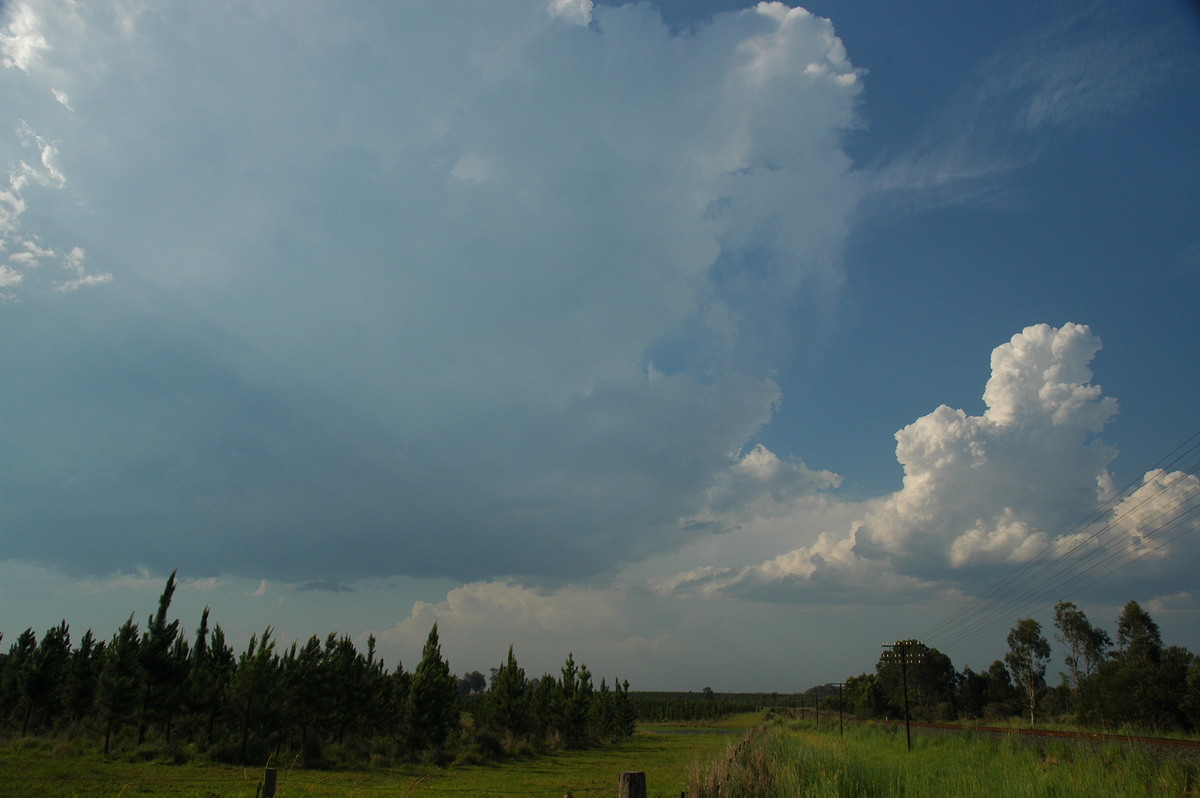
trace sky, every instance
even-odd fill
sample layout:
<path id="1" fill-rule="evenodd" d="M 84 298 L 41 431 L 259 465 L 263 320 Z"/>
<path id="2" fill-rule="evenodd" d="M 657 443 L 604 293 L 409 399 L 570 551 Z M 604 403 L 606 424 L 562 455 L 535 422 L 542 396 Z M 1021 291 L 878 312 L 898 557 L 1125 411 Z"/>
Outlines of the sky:
<path id="1" fill-rule="evenodd" d="M 1122 604 L 1137 599 L 1162 626 L 1166 642 L 1200 650 L 1200 484 L 1189 448 L 1200 425 L 1200 225 L 1200 11 L 1183 0 L 906 4 L 821 0 L 805 8 L 715 0 L 512 0 L 393 3 L 8 0 L 0 5 L 0 619 L 4 644 L 67 619 L 76 637 L 150 616 L 169 572 L 179 569 L 173 613 L 193 629 L 204 606 L 236 642 L 270 625 L 284 645 L 316 634 L 375 635 L 386 663 L 412 668 L 433 622 L 455 673 L 498 667 L 511 644 L 527 673 L 555 672 L 570 651 L 596 674 L 647 690 L 792 691 L 872 670 L 883 643 L 917 636 L 977 671 L 1003 655 L 1006 631 L 1022 616 L 1050 625 L 1053 602 L 1074 601 L 1111 632 Z"/>

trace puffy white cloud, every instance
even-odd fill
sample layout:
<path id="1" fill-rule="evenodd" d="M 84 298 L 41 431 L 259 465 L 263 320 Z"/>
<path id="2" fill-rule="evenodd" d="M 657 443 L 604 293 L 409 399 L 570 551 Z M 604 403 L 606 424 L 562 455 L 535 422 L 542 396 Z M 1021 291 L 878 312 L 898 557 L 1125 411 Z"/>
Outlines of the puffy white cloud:
<path id="1" fill-rule="evenodd" d="M 1120 569 L 1143 578 L 1164 580 L 1160 589 L 1180 579 L 1186 579 L 1200 550 L 1197 532 L 1200 532 L 1200 479 L 1191 473 L 1154 469 L 1143 476 L 1142 483 L 1114 506 L 1105 524 L 1095 536 L 1108 555 L 1104 561 L 1104 574 Z"/>
<path id="2" fill-rule="evenodd" d="M 607 669 L 619 669 L 626 676 L 634 666 L 644 671 L 648 664 L 675 654 L 670 633 L 638 634 L 634 599 L 618 590 L 567 586 L 550 592 L 539 592 L 523 585 L 505 582 L 476 582 L 452 590 L 438 603 L 416 602 L 409 616 L 392 628 L 373 632 L 383 648 L 403 652 L 419 652 L 432 625 L 437 622 L 443 651 L 453 667 L 460 671 L 500 664 L 510 644 L 520 662 L 533 677 L 542 672 L 555 672 L 569 653 L 573 653 L 577 663 L 603 663 Z M 611 678 L 619 673 L 595 673 L 597 683 L 602 675 Z"/>
<path id="3" fill-rule="evenodd" d="M 1082 566 L 1117 552 L 1111 571 L 1132 561 L 1118 557 L 1123 550 L 1139 548 L 1162 561 L 1170 551 L 1163 529 L 1179 531 L 1197 522 L 1188 515 L 1200 495 L 1195 476 L 1150 472 L 1141 488 L 1108 510 L 1106 504 L 1116 498 L 1106 466 L 1115 454 L 1095 436 L 1116 411 L 1116 402 L 1091 383 L 1090 363 L 1101 344 L 1085 325 L 1068 324 L 1056 329 L 1043 324 L 1029 327 L 992 352 L 992 375 L 984 391 L 986 411 L 978 417 L 943 406 L 896 433 L 896 455 L 905 472 L 902 489 L 869 505 L 847 533 L 825 532 L 814 541 L 759 564 L 736 568 L 710 565 L 655 583 L 660 592 L 734 595 L 780 601 L 870 602 L 901 594 L 925 594 L 968 585 L 991 567 L 1026 563 L 1048 551 L 1057 560 Z M 1144 527 L 1156 531 L 1151 543 L 1138 531 Z M 1098 525 L 1082 526 L 1082 521 L 1099 517 Z"/>
<path id="4" fill-rule="evenodd" d="M 587 26 L 591 21 L 593 6 L 592 0 L 549 0 L 548 13 L 553 17 L 565 19 L 575 24 Z"/>
<path id="5" fill-rule="evenodd" d="M 813 471 L 797 460 L 785 461 L 761 444 L 757 444 L 733 464 L 706 493 L 703 513 L 695 518 L 693 522 L 715 522 L 731 513 L 743 516 L 769 516 L 773 513 L 780 513 L 793 506 L 792 500 L 837 487 L 842 479 L 830 471 Z"/>
<path id="6" fill-rule="evenodd" d="M 159 569 L 186 555 L 201 570 L 295 581 L 405 572 L 475 579 L 521 573 L 558 578 L 610 569 L 706 534 L 696 508 L 816 487 L 831 477 L 782 461 L 771 476 L 730 473 L 731 458 L 771 416 L 781 393 L 772 375 L 785 351 L 779 330 L 838 288 L 844 232 L 861 192 L 839 138 L 855 121 L 859 79 L 829 21 L 774 3 L 719 17 L 687 35 L 673 35 L 650 6 L 531 0 L 341 7 L 321 3 L 75 4 L 30 1 L 30 25 L 10 29 L 12 64 L 1 76 L 17 101 L 0 113 L 14 131 L 24 119 L 31 134 L 0 142 L 10 163 L 25 165 L 0 198 L 8 255 L 31 241 L 60 263 L 47 280 L 61 293 L 4 319 L 7 329 L 31 342 L 38 380 L 2 387 L 4 405 L 28 420 L 0 440 L 25 466 L 3 473 L 5 493 L 24 497 L 2 511 L 15 551 L 82 569 L 116 567 L 134 552 Z M 13 297 L 31 296 L 30 270 L 8 262 L 1 276 Z M 73 290 L 110 280 L 101 293 Z"/>

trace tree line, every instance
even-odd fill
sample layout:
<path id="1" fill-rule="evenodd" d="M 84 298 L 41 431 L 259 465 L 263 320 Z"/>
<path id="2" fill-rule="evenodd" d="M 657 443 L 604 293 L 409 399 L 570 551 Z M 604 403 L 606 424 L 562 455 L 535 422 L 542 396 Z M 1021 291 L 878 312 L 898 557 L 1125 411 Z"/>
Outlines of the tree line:
<path id="1" fill-rule="evenodd" d="M 1105 630 L 1095 626 L 1073 602 L 1059 602 L 1054 609 L 1054 636 L 1062 645 L 1064 669 L 1057 686 L 1051 687 L 1045 676 L 1052 650 L 1039 622 L 1031 618 L 1020 619 L 1007 634 L 1008 651 L 983 671 L 956 670 L 947 654 L 913 641 L 900 641 L 879 659 L 875 671 L 846 679 L 842 700 L 846 709 L 860 716 L 874 718 L 903 718 L 905 686 L 913 719 L 944 721 L 963 719 L 1001 720 L 1024 714 L 1032 726 L 1045 716 L 1104 728 L 1126 728 L 1159 732 L 1200 730 L 1200 658 L 1183 647 L 1165 644 L 1156 621 L 1135 601 L 1127 602 L 1117 619 L 1116 644 Z"/>
<path id="2" fill-rule="evenodd" d="M 210 611 L 206 607 L 191 641 L 167 615 L 177 583 L 173 571 L 144 630 L 130 617 L 109 639 L 99 639 L 89 629 L 74 646 L 66 620 L 39 637 L 27 628 L 0 658 L 0 733 L 10 735 L 58 734 L 90 739 L 106 754 L 129 753 L 183 760 L 194 753 L 227 762 L 259 764 L 271 758 L 299 758 L 305 766 L 316 767 L 387 761 L 484 761 L 513 754 L 597 745 L 631 735 L 635 721 L 627 682 L 595 685 L 590 671 L 569 654 L 559 676 L 526 677 L 511 649 L 488 683 L 478 672 L 457 678 L 442 655 L 436 622 L 432 627 L 414 671 L 385 667 L 370 636 L 364 653 L 349 637 L 333 633 L 281 648 L 270 627 L 252 636 L 243 652 L 236 655 L 219 624 L 210 627 Z"/>
<path id="3" fill-rule="evenodd" d="M 637 721 L 652 723 L 689 723 L 716 720 L 732 714 L 758 711 L 765 707 L 773 707 L 787 701 L 789 697 L 773 693 L 717 693 L 709 686 L 698 692 L 635 692 L 630 696 Z"/>

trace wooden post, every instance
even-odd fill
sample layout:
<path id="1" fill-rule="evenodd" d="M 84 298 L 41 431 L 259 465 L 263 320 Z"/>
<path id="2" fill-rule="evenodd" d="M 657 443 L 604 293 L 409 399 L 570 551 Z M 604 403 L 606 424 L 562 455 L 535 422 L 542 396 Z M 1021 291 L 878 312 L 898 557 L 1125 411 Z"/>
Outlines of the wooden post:
<path id="1" fill-rule="evenodd" d="M 276 769 L 272 767 L 267 767 L 264 774 L 262 794 L 263 798 L 275 798 L 276 790 L 276 778 L 277 776 Z"/>
<path id="2" fill-rule="evenodd" d="M 619 785 L 618 798 L 647 798 L 647 792 L 645 772 L 622 772 L 619 776 Z"/>

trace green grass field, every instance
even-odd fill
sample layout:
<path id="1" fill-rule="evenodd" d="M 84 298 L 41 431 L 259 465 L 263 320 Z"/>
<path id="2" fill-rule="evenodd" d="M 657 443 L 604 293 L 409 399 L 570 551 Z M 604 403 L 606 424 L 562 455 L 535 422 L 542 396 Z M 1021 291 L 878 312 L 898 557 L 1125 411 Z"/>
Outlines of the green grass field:
<path id="1" fill-rule="evenodd" d="M 505 762 L 495 766 L 460 766 L 441 769 L 417 766 L 351 772 L 290 770 L 285 763 L 277 763 L 277 797 L 284 798 L 299 796 L 375 796 L 406 795 L 421 798 L 453 798 L 457 796 L 518 796 L 560 798 L 568 793 L 574 796 L 615 796 L 619 772 L 631 770 L 645 771 L 649 796 L 678 797 L 698 763 L 712 760 L 761 720 L 761 715 L 737 715 L 716 723 L 681 726 L 658 725 L 642 728 L 630 739 L 603 749 L 571 752 Z M 254 798 L 263 770 L 198 763 L 179 765 L 114 761 L 76 750 L 71 744 L 20 739 L 0 746 L 0 796 L 39 796 L 43 798 L 101 798 L 155 795 L 188 798 Z"/>
<path id="2" fill-rule="evenodd" d="M 912 753 L 907 752 L 903 729 L 892 726 L 847 724 L 844 737 L 837 734 L 836 724 L 825 724 L 818 733 L 808 721 L 773 721 L 757 732 L 749 743 L 723 759 L 714 760 L 707 771 L 686 787 L 690 798 L 720 798 L 784 796 L 902 798 L 986 797 L 1055 798 L 1130 798 L 1136 796 L 1192 796 L 1200 789 L 1200 762 L 1180 755 L 1157 755 L 1138 747 L 1120 744 L 1080 745 L 1066 740 L 1042 744 L 969 735 L 916 735 Z"/>

